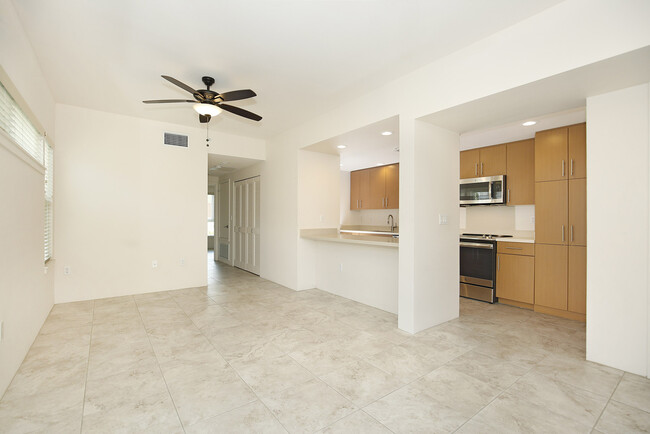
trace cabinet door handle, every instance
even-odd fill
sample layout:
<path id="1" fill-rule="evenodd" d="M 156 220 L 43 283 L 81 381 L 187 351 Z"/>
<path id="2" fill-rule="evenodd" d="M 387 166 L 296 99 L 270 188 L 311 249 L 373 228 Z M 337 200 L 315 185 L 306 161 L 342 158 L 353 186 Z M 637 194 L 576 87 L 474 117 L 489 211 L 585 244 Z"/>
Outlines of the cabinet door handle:
<path id="1" fill-rule="evenodd" d="M 565 232 L 564 234 L 565 227 L 566 226 L 562 225 L 562 242 L 566 241 L 565 240 Z"/>
<path id="2" fill-rule="evenodd" d="M 515 247 L 513 247 L 507 246 L 506 249 L 519 250 L 523 250 L 523 248 Z"/>
<path id="3" fill-rule="evenodd" d="M 475 163 L 475 175 L 478 176 L 478 163 Z"/>
<path id="4" fill-rule="evenodd" d="M 510 201 L 510 189 L 507 189 L 507 203 L 511 202 Z"/>
<path id="5" fill-rule="evenodd" d="M 573 230 L 573 225 L 570 225 L 570 241 L 572 242 L 574 241 Z"/>
<path id="6" fill-rule="evenodd" d="M 382 208 L 385 208 L 385 198 L 382 198 Z"/>
<path id="7" fill-rule="evenodd" d="M 497 271 L 500 271 L 500 258 L 501 257 L 497 256 Z"/>
<path id="8" fill-rule="evenodd" d="M 385 203 L 385 207 L 388 208 L 388 197 L 386 197 Z"/>
<path id="9" fill-rule="evenodd" d="M 480 174 L 483 175 L 483 163 L 482 161 L 480 165 L 481 167 Z"/>
<path id="10" fill-rule="evenodd" d="M 565 160 L 562 160 L 562 177 L 566 176 L 565 175 Z"/>
<path id="11" fill-rule="evenodd" d="M 574 161 L 572 158 L 570 161 L 570 175 L 573 176 L 574 172 L 573 166 Z"/>

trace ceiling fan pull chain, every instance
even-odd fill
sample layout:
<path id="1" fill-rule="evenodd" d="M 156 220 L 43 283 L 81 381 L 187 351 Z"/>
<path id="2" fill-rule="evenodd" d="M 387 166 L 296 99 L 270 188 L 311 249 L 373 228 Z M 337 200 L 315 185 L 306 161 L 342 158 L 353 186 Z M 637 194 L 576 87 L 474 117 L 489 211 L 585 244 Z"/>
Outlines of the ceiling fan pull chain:
<path id="1" fill-rule="evenodd" d="M 209 133 L 209 123 L 206 123 L 206 147 L 209 147 L 209 140 L 210 142 Z"/>

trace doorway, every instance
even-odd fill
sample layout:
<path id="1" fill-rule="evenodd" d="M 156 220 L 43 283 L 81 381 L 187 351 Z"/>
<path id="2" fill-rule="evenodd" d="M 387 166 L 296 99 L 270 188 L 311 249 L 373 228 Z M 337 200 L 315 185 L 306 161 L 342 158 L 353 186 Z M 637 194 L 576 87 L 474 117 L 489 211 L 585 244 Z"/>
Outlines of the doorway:
<path id="1" fill-rule="evenodd" d="M 259 226 L 260 218 L 260 177 L 258 176 L 234 182 L 234 225 L 233 229 L 234 239 L 234 266 L 258 275 L 260 274 L 260 230 Z"/>

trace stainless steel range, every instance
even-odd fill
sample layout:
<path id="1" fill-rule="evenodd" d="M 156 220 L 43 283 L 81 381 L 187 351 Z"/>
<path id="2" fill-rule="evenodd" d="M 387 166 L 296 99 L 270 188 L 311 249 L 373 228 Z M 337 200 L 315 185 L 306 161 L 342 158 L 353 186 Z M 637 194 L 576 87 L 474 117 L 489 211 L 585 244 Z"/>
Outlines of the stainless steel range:
<path id="1" fill-rule="evenodd" d="M 497 300 L 495 292 L 496 286 L 496 238 L 512 237 L 512 235 L 478 234 L 465 233 L 460 236 L 460 296 L 493 303 Z"/>

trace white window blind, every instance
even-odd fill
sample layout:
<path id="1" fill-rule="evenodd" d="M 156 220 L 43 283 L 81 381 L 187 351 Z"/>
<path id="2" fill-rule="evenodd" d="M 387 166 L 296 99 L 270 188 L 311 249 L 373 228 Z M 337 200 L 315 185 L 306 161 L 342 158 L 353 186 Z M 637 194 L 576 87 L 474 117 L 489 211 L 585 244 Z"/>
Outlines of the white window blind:
<path id="1" fill-rule="evenodd" d="M 8 92 L 4 86 L 0 82 L 0 126 L 15 142 L 40 163 L 44 164 L 43 156 L 44 152 L 43 136 L 39 132 L 32 124 L 28 118 Z"/>
<path id="2" fill-rule="evenodd" d="M 0 84 L 0 129 L 4 130 L 15 143 L 24 150 L 45 168 L 44 185 L 44 257 L 45 261 L 51 258 L 53 241 L 53 149 L 45 140 L 43 135 L 34 126 L 1 82 Z"/>
<path id="3" fill-rule="evenodd" d="M 45 183 L 44 187 L 45 195 L 45 216 L 44 239 L 44 260 L 46 261 L 50 259 L 52 254 L 53 238 L 53 148 L 46 142 L 44 147 L 45 153 Z"/>

